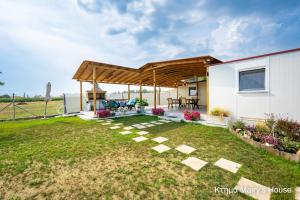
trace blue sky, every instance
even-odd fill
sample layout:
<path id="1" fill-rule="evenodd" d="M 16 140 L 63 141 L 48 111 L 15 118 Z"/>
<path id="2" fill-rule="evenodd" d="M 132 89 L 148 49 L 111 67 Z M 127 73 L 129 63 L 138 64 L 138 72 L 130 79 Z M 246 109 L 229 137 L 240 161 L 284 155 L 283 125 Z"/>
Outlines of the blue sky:
<path id="1" fill-rule="evenodd" d="M 31 95 L 38 94 L 44 94 L 45 85 L 49 80 L 53 86 L 53 94 L 58 95 L 64 92 L 73 93 L 78 92 L 79 87 L 77 82 L 71 79 L 77 68 L 83 60 L 87 59 L 132 67 L 138 67 L 147 62 L 152 61 L 197 56 L 208 54 L 222 60 L 226 60 L 275 51 L 300 47 L 300 0 L 294 0 L 187 0 L 66 0 L 62 1 L 46 0 L 41 1 L 31 0 L 0 0 L 0 71 L 4 72 L 0 76 L 0 80 L 5 81 L 6 85 L 0 88 L 0 94 L 16 92 L 18 94 L 25 92 Z M 102 88 L 111 91 L 125 90 L 127 86 L 114 86 L 101 84 Z"/>

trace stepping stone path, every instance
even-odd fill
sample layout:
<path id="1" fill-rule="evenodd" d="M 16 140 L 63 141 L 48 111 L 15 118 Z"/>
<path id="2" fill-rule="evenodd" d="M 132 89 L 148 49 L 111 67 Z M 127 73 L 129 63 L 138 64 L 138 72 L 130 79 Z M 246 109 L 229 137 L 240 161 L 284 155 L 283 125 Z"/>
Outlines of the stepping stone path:
<path id="1" fill-rule="evenodd" d="M 140 136 L 138 137 L 133 138 L 134 141 L 139 142 L 144 141 L 149 139 L 143 136 Z"/>
<path id="2" fill-rule="evenodd" d="M 110 129 L 115 130 L 115 129 L 119 129 L 121 127 L 119 126 L 112 126 L 114 127 L 110 127 Z"/>
<path id="3" fill-rule="evenodd" d="M 144 131 L 140 131 L 136 133 L 140 135 L 145 135 L 149 133 L 150 132 Z"/>
<path id="4" fill-rule="evenodd" d="M 141 125 L 149 125 L 151 123 L 144 122 L 146 123 L 141 123 Z"/>
<path id="5" fill-rule="evenodd" d="M 104 122 L 104 120 L 97 120 L 97 122 Z"/>
<path id="6" fill-rule="evenodd" d="M 123 123 L 116 123 L 113 125 L 119 126 L 123 125 Z"/>
<path id="7" fill-rule="evenodd" d="M 296 187 L 295 190 L 295 200 L 300 200 L 300 187 Z"/>
<path id="8" fill-rule="evenodd" d="M 122 128 L 125 130 L 130 130 L 134 128 L 130 126 Z"/>
<path id="9" fill-rule="evenodd" d="M 195 151 L 196 149 L 187 145 L 181 145 L 177 147 L 176 150 L 186 154 L 189 154 Z"/>
<path id="10" fill-rule="evenodd" d="M 119 133 L 123 135 L 131 134 L 133 132 L 129 131 L 123 131 Z"/>
<path id="11" fill-rule="evenodd" d="M 160 125 L 164 124 L 160 122 L 155 122 L 153 124 Z"/>
<path id="12" fill-rule="evenodd" d="M 158 120 L 158 121 L 166 123 L 170 123 L 172 121 L 164 120 Z"/>
<path id="13" fill-rule="evenodd" d="M 134 127 L 138 127 L 142 125 L 139 124 L 135 124 L 130 126 Z"/>
<path id="14" fill-rule="evenodd" d="M 239 181 L 235 189 L 242 193 L 247 195 L 255 199 L 262 200 L 269 200 L 271 197 L 271 190 L 270 188 L 255 182 L 250 180 L 243 177 L 242 177 Z"/>
<path id="15" fill-rule="evenodd" d="M 152 148 L 154 150 L 158 152 L 158 153 L 162 153 L 171 149 L 171 148 L 165 145 L 161 144 L 159 145 L 158 145 Z"/>
<path id="16" fill-rule="evenodd" d="M 157 137 L 153 139 L 152 140 L 159 143 L 161 143 L 167 141 L 168 139 L 164 137 Z"/>
<path id="17" fill-rule="evenodd" d="M 188 158 L 182 161 L 181 163 L 191 168 L 196 171 L 200 170 L 203 167 L 207 164 L 207 162 L 194 157 L 188 157 Z"/>
<path id="18" fill-rule="evenodd" d="M 219 159 L 216 163 L 215 161 L 214 165 L 226 170 L 232 172 L 232 173 L 236 173 L 242 165 L 223 158 Z"/>

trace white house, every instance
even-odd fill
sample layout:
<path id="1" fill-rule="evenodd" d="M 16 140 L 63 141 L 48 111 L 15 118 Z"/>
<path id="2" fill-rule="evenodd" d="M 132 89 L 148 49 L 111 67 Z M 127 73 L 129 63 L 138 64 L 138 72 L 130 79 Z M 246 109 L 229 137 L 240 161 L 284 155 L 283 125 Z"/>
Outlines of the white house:
<path id="1" fill-rule="evenodd" d="M 233 119 L 241 118 L 247 120 L 254 120 L 266 118 L 266 114 L 272 113 L 300 121 L 300 48 L 278 52 L 257 56 L 229 61 L 209 66 L 209 77 L 208 81 L 209 89 L 209 108 L 210 110 L 216 107 L 220 107 L 229 110 Z"/>

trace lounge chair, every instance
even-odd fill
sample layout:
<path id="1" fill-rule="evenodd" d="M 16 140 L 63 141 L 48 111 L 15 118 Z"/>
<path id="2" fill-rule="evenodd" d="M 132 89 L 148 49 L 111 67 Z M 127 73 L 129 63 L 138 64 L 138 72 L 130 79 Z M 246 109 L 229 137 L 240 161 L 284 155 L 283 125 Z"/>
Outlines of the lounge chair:
<path id="1" fill-rule="evenodd" d="M 133 107 L 135 110 L 135 107 L 137 100 L 136 98 L 134 98 L 130 99 L 127 103 L 127 106 L 129 110 L 132 110 Z"/>

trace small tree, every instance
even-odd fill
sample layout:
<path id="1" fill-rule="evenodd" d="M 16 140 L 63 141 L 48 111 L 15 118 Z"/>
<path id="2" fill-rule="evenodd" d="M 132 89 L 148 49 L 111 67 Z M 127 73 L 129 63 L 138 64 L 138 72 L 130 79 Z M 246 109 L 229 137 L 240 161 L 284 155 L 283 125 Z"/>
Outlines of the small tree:
<path id="1" fill-rule="evenodd" d="M 0 86 L 5 85 L 3 84 L 5 83 L 0 81 Z M 1 75 L 3 73 L 1 72 L 0 72 Z"/>

